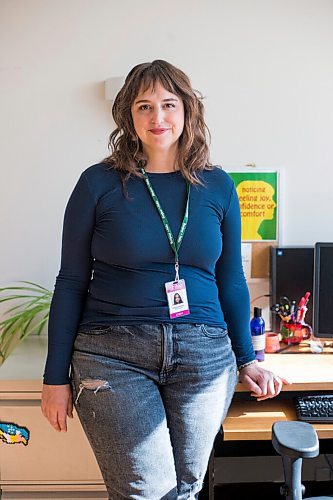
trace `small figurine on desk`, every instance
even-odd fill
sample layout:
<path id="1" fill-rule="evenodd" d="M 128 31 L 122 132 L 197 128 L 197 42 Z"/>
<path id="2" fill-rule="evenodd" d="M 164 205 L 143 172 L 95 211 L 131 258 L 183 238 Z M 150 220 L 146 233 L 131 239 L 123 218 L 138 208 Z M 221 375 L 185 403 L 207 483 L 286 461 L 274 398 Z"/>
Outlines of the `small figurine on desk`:
<path id="1" fill-rule="evenodd" d="M 282 342 L 289 344 L 297 344 L 310 338 L 312 334 L 312 330 L 311 326 L 305 323 L 305 316 L 308 309 L 307 306 L 311 292 L 306 292 L 304 296 L 300 300 L 297 308 L 295 299 L 291 302 L 287 297 L 280 297 L 280 304 L 275 304 L 271 309 L 272 311 L 280 316 L 281 320 L 280 331 L 282 339 Z"/>

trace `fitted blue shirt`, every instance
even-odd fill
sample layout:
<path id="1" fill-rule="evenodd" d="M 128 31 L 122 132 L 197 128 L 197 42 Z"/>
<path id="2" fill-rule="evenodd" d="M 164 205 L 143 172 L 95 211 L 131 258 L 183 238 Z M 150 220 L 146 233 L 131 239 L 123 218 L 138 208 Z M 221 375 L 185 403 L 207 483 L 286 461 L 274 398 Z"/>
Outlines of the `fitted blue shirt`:
<path id="1" fill-rule="evenodd" d="M 241 261 L 241 224 L 238 198 L 232 179 L 219 167 L 201 172 L 200 177 L 204 185 L 191 185 L 188 223 L 179 252 L 180 278 L 185 278 L 190 315 L 170 319 L 164 283 L 175 279 L 175 257 L 158 212 L 143 178 L 132 176 L 127 183 L 128 197 L 124 195 L 119 173 L 103 163 L 89 167 L 82 173 L 69 199 L 64 216 L 61 267 L 57 277 L 51 305 L 48 330 L 49 343 L 44 378 L 45 384 L 65 384 L 69 382 L 69 370 L 76 333 L 100 325 L 150 323 L 200 323 L 227 328 L 238 365 L 255 359 L 249 328 L 249 296 Z M 187 197 L 186 182 L 180 171 L 168 173 L 148 173 L 150 181 L 158 197 L 176 240 L 184 215 Z"/>

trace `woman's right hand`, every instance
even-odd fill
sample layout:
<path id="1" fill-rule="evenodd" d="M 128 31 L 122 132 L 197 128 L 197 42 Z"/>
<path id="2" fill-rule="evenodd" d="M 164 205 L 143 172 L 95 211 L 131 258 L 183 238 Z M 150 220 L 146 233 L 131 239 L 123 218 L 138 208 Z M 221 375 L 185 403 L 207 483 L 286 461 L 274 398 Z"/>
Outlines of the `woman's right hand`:
<path id="1" fill-rule="evenodd" d="M 73 419 L 73 411 L 72 392 L 70 384 L 60 385 L 49 385 L 43 384 L 41 406 L 42 412 L 46 419 L 48 420 L 55 430 L 66 432 L 67 430 L 67 416 Z"/>

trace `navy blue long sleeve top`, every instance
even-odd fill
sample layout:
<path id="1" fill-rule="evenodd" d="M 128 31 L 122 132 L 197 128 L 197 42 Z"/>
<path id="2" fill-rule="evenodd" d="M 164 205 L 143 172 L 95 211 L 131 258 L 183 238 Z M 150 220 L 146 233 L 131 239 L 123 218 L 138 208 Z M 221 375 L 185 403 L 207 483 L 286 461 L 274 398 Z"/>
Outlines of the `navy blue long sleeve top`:
<path id="1" fill-rule="evenodd" d="M 249 328 L 249 294 L 243 271 L 241 257 L 241 222 L 238 198 L 232 178 L 219 167 L 199 173 L 204 186 L 191 185 L 188 225 L 179 251 L 180 277 L 185 279 L 190 310 L 190 315 L 170 319 L 164 284 L 175 278 L 174 256 L 158 212 L 143 178 L 132 176 L 127 183 L 128 197 L 124 196 L 119 173 L 103 163 L 90 166 L 82 173 L 70 197 L 65 211 L 62 242 L 61 266 L 56 281 L 50 311 L 48 331 L 48 352 L 44 376 L 44 384 L 65 384 L 69 382 L 69 371 L 74 341 L 78 331 L 101 325 L 174 322 L 187 323 L 200 323 L 227 328 L 239 366 L 255 359 Z M 183 218 L 187 199 L 186 182 L 180 171 L 168 173 L 148 173 L 152 185 L 168 218 L 173 234 L 177 237 Z"/>

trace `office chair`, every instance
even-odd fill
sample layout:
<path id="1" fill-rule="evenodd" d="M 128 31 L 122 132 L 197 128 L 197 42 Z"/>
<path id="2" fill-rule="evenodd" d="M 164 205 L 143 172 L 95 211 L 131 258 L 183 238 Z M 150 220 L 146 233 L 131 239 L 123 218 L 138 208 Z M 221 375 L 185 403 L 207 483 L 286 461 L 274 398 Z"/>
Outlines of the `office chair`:
<path id="1" fill-rule="evenodd" d="M 305 489 L 301 482 L 302 458 L 313 458 L 319 455 L 319 443 L 317 434 L 313 427 L 309 423 L 298 421 L 281 421 L 273 423 L 272 430 L 272 444 L 277 453 L 282 456 L 285 480 L 285 484 L 281 488 L 281 495 L 288 500 L 302 500 Z M 333 496 L 320 496 L 316 497 L 307 498 L 307 500 L 332 500 Z"/>

